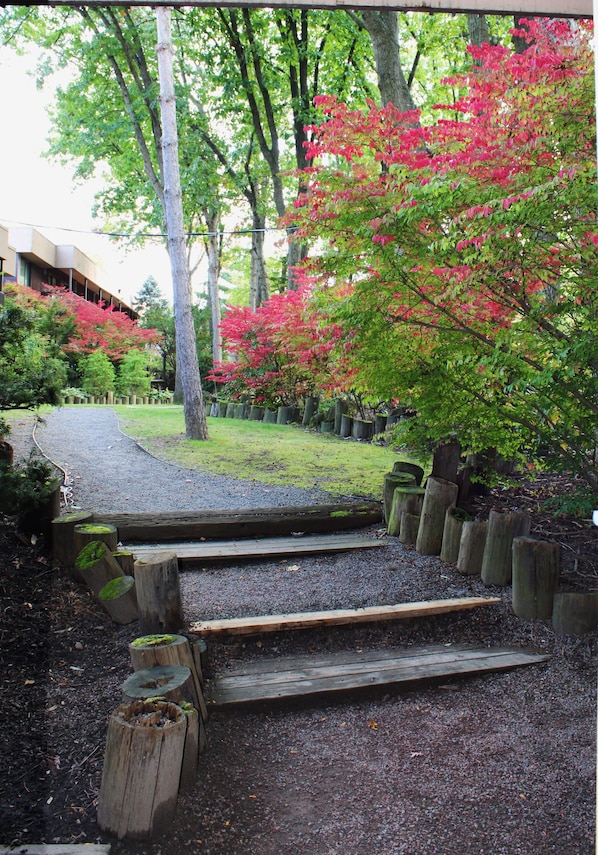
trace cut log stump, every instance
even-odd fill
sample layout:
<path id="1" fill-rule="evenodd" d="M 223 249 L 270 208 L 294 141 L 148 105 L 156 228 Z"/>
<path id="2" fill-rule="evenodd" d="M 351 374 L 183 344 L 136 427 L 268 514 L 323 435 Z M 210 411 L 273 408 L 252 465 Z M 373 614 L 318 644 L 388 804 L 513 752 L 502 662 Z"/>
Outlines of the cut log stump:
<path id="1" fill-rule="evenodd" d="M 124 575 L 134 576 L 134 569 L 135 557 L 132 551 L 122 549 L 113 553 L 113 556 L 121 568 L 124 574 Z"/>
<path id="2" fill-rule="evenodd" d="M 184 713 L 177 705 L 164 702 L 145 703 L 137 701 L 117 708 L 110 717 L 97 815 L 99 828 L 121 839 L 146 840 L 165 832 L 174 817 L 180 781 L 187 723 Z"/>
<path id="3" fill-rule="evenodd" d="M 117 552 L 118 544 L 118 534 L 116 526 L 108 523 L 97 523 L 85 523 L 75 524 L 73 534 L 75 556 L 78 556 L 84 547 L 89 543 L 93 541 L 100 541 L 106 544 L 110 552 Z"/>
<path id="4" fill-rule="evenodd" d="M 420 515 L 406 512 L 401 513 L 401 521 L 399 535 L 399 542 L 405 545 L 415 545 L 420 523 Z"/>
<path id="5" fill-rule="evenodd" d="M 191 704 L 183 703 L 181 707 L 186 717 L 187 724 L 180 780 L 180 791 L 189 791 L 194 785 L 197 777 L 199 753 L 200 753 L 199 738 L 200 729 L 198 712 Z"/>
<path id="6" fill-rule="evenodd" d="M 175 704 L 179 704 L 185 701 L 198 709 L 198 702 L 191 671 L 187 666 L 175 665 L 167 665 L 163 666 L 155 666 L 137 671 L 128 677 L 122 685 L 123 701 L 148 700 L 160 698 Z"/>
<path id="7" fill-rule="evenodd" d="M 515 537 L 527 536 L 530 532 L 531 522 L 530 516 L 524 512 L 502 512 L 491 510 L 489 516 L 486 544 L 484 550 L 481 572 L 481 578 L 485 585 L 495 585 L 504 586 L 510 584 L 512 577 L 512 545 Z"/>
<path id="8" fill-rule="evenodd" d="M 98 540 L 93 540 L 86 544 L 76 557 L 75 566 L 78 576 L 90 589 L 95 596 L 99 597 L 101 590 L 111 581 L 124 576 L 123 571 L 105 542 Z"/>
<path id="9" fill-rule="evenodd" d="M 458 492 L 457 484 L 444 479 L 430 476 L 427 480 L 416 544 L 417 552 L 424 555 L 440 555 L 446 510 L 452 505 L 456 503 Z"/>
<path id="10" fill-rule="evenodd" d="M 80 511 L 67 514 L 57 517 L 52 522 L 52 552 L 53 560 L 65 567 L 73 567 L 77 556 L 74 534 L 75 526 L 89 522 L 92 518 L 92 513 Z"/>
<path id="11" fill-rule="evenodd" d="M 461 534 L 457 564 L 457 571 L 464 575 L 480 575 L 487 534 L 487 521 L 474 521 L 466 520 L 463 524 Z"/>
<path id="12" fill-rule="evenodd" d="M 555 631 L 560 634 L 577 635 L 583 635 L 598 629 L 598 591 L 580 592 L 564 592 L 555 592 L 553 604 L 552 624 Z"/>
<path id="13" fill-rule="evenodd" d="M 385 474 L 384 479 L 383 506 L 384 520 L 388 525 L 394 494 L 396 487 L 415 486 L 415 476 L 406 472 L 390 472 Z"/>
<path id="14" fill-rule="evenodd" d="M 559 547 L 557 543 L 537 540 L 529 537 L 517 537 L 513 539 L 512 596 L 513 612 L 520 618 L 528 620 L 548 620 L 552 617 L 554 595 L 559 585 Z"/>
<path id="15" fill-rule="evenodd" d="M 396 461 L 393 465 L 392 473 L 407 473 L 413 475 L 415 479 L 415 483 L 418 487 L 421 486 L 424 474 L 424 469 L 419 465 L 406 461 Z"/>
<path id="16" fill-rule="evenodd" d="M 401 520 L 403 514 L 407 513 L 420 516 L 425 490 L 414 484 L 406 486 L 398 486 L 394 488 L 390 513 L 387 523 L 387 531 L 390 536 L 400 536 Z"/>
<path id="17" fill-rule="evenodd" d="M 109 582 L 100 590 L 98 598 L 114 622 L 120 625 L 126 625 L 138 620 L 138 612 L 134 577 L 128 575 L 116 578 Z"/>
<path id="18" fill-rule="evenodd" d="M 184 620 L 181 601 L 177 554 L 169 552 L 158 552 L 151 557 L 135 560 L 135 578 L 141 631 L 145 634 L 162 633 L 176 633 L 184 626 Z"/>
<path id="19" fill-rule="evenodd" d="M 463 524 L 468 518 L 468 514 L 464 510 L 453 505 L 446 510 L 440 555 L 440 560 L 447 562 L 456 563 L 459 555 L 462 530 Z"/>
<path id="20" fill-rule="evenodd" d="M 207 709 L 203 697 L 201 680 L 197 671 L 190 643 L 186 637 L 178 634 L 160 634 L 144 636 L 137 638 L 129 644 L 129 651 L 134 671 L 138 671 L 156 666 L 181 665 L 189 668 L 192 675 L 196 697 L 194 705 L 202 714 L 203 719 L 207 720 Z"/>

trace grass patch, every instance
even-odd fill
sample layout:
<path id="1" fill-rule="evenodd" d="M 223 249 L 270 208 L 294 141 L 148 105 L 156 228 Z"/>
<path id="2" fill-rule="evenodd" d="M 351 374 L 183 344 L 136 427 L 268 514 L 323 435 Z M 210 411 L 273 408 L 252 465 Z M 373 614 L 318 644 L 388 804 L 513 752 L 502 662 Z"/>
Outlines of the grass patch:
<path id="1" fill-rule="evenodd" d="M 185 439 L 182 407 L 173 405 L 160 407 L 140 406 L 133 408 L 115 406 L 123 431 L 136 439 L 154 455 L 192 470 L 202 471 L 275 485 L 291 485 L 306 489 L 318 488 L 336 495 L 361 496 L 382 500 L 384 474 L 391 470 L 399 455 L 387 447 L 343 440 L 329 434 L 318 434 L 293 426 L 282 426 L 244 420 L 208 418 L 209 442 L 200 442 Z M 418 461 L 401 452 L 401 459 Z"/>

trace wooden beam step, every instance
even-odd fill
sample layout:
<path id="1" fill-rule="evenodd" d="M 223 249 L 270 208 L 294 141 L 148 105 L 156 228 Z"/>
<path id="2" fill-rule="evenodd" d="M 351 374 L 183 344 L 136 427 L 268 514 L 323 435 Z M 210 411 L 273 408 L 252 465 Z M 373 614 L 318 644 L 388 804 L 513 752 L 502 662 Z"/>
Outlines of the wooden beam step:
<path id="1" fill-rule="evenodd" d="M 251 537 L 290 535 L 297 531 L 310 534 L 354 529 L 376 524 L 382 521 L 382 506 L 380 502 L 362 501 L 308 506 L 293 506 L 234 510 L 143 513 L 110 513 L 93 515 L 93 521 L 99 523 L 109 522 L 117 527 L 121 542 L 158 542 L 211 539 L 236 539 Z"/>
<path id="2" fill-rule="evenodd" d="M 136 558 L 146 560 L 159 552 L 169 551 L 176 553 L 180 564 L 191 565 L 287 556 L 311 555 L 321 553 L 337 553 L 356 550 L 377 548 L 385 545 L 384 541 L 373 538 L 351 534 L 293 536 L 285 537 L 216 541 L 186 542 L 172 543 L 130 544 L 125 547 L 133 552 Z"/>
<path id="3" fill-rule="evenodd" d="M 550 656 L 509 648 L 472 648 L 453 645 L 446 647 L 417 648 L 335 654 L 325 657 L 288 657 L 268 658 L 215 678 L 208 689 L 207 705 L 216 708 L 311 697 L 426 680 L 481 673 L 493 672 L 545 662 Z"/>
<path id="4" fill-rule="evenodd" d="M 277 631 L 362 623 L 414 618 L 491 605 L 501 602 L 500 598 L 468 597 L 359 608 L 237 618 L 195 622 L 190 625 L 189 632 L 203 636 L 236 635 L 251 635 Z"/>

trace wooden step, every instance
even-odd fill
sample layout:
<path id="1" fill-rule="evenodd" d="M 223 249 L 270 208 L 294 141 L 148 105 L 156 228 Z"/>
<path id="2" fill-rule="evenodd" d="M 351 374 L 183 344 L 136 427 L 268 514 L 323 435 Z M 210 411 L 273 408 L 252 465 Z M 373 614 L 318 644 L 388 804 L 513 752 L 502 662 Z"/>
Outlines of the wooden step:
<path id="1" fill-rule="evenodd" d="M 452 645 L 443 647 L 417 648 L 335 654 L 324 657 L 313 656 L 268 658 L 215 678 L 208 687 L 207 704 L 213 708 L 218 708 L 327 695 L 455 676 L 498 671 L 545 662 L 549 656 L 521 650 L 505 648 L 471 648 Z"/>
<path id="2" fill-rule="evenodd" d="M 143 513 L 116 513 L 94 514 L 93 521 L 99 523 L 110 523 L 116 526 L 121 542 L 157 542 L 212 539 L 238 539 L 248 537 L 268 537 L 288 535 L 298 532 L 309 534 L 355 529 L 382 522 L 382 507 L 380 502 L 362 501 L 308 506 L 296 506 L 234 510 Z"/>
<path id="3" fill-rule="evenodd" d="M 269 632 L 362 623 L 414 618 L 491 605 L 501 602 L 500 598 L 469 597 L 358 608 L 249 617 L 196 622 L 190 625 L 189 632 L 204 636 L 235 635 L 251 635 Z"/>
<path id="4" fill-rule="evenodd" d="M 160 552 L 175 552 L 181 565 L 192 565 L 214 563 L 226 561 L 231 562 L 262 558 L 273 558 L 291 555 L 296 556 L 331 552 L 336 553 L 356 550 L 377 548 L 385 545 L 384 541 L 375 538 L 349 534 L 323 534 L 302 536 L 216 541 L 139 544 L 130 544 L 124 547 L 133 552 L 135 557 L 145 560 Z"/>

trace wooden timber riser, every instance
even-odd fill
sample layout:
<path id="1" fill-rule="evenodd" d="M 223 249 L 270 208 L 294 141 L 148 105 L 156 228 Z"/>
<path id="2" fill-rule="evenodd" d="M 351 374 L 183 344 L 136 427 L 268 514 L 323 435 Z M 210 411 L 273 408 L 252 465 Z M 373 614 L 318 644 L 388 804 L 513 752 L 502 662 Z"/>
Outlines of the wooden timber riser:
<path id="1" fill-rule="evenodd" d="M 323 697 L 412 684 L 424 681 L 496 672 L 547 661 L 549 656 L 513 649 L 466 648 L 454 645 L 449 648 L 443 647 L 416 648 L 334 654 L 323 657 L 314 656 L 270 658 L 247 664 L 236 670 L 216 679 L 211 683 L 207 700 L 212 710 L 246 705 L 309 700 Z"/>
<path id="2" fill-rule="evenodd" d="M 287 556 L 311 555 L 325 553 L 338 553 L 356 550 L 378 548 L 385 545 L 383 541 L 374 538 L 349 534 L 339 534 L 327 535 L 314 535 L 233 540 L 168 543 L 168 549 L 176 554 L 180 567 L 198 569 L 205 565 L 226 562 L 231 563 L 248 560 L 271 559 Z M 155 555 L 164 551 L 164 543 L 139 543 L 130 546 L 138 561 L 150 561 Z"/>
<path id="3" fill-rule="evenodd" d="M 262 633 L 367 623 L 423 617 L 493 605 L 502 602 L 499 598 L 470 597 L 398 604 L 350 609 L 309 612 L 204 621 L 191 624 L 188 632 L 206 637 L 252 635 L 258 635 Z"/>
<path id="4" fill-rule="evenodd" d="M 362 502 L 276 508 L 263 508 L 234 510 L 140 513 L 123 513 L 93 514 L 93 523 L 109 523 L 117 527 L 120 541 L 129 543 L 144 542 L 171 542 L 189 540 L 211 540 L 282 536 L 299 532 L 307 534 L 348 530 L 378 524 L 382 519 L 381 503 L 364 501 Z"/>

